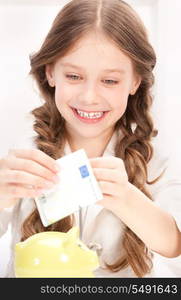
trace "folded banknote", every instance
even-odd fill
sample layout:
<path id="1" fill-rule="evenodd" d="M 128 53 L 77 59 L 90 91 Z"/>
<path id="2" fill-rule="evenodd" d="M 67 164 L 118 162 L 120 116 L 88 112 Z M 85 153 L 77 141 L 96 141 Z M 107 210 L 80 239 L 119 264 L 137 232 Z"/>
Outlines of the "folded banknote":
<path id="1" fill-rule="evenodd" d="M 84 149 L 79 150 L 71 153 L 57 160 L 60 167 L 60 171 L 58 175 L 60 177 L 60 181 L 53 189 L 45 191 L 41 196 L 35 198 L 35 200 L 40 216 L 42 222 L 45 227 L 71 214 L 79 209 L 86 206 L 93 204 L 102 199 L 103 197 L 101 190 L 95 177 L 91 166 L 88 158 Z"/>

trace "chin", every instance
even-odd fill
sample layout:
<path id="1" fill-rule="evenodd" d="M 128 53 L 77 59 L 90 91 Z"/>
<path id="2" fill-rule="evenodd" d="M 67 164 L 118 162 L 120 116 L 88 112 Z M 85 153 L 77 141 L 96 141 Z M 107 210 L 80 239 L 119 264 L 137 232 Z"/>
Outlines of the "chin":
<path id="1" fill-rule="evenodd" d="M 102 132 L 94 131 L 96 132 L 89 132 L 89 130 L 85 130 L 85 132 L 77 132 L 77 135 L 81 136 L 81 137 L 86 139 L 97 138 L 99 136 L 104 132 L 100 131 Z"/>

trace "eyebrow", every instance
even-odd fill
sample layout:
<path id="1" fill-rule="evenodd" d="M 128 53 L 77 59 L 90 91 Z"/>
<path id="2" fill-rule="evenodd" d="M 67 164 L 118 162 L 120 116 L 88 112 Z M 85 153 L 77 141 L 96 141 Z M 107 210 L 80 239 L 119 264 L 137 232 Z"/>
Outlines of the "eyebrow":
<path id="1" fill-rule="evenodd" d="M 125 70 L 121 69 L 114 68 L 112 69 L 105 69 L 102 71 L 107 73 L 114 72 L 118 72 L 122 74 L 126 73 L 125 72 Z M 83 70 L 83 67 L 79 66 L 69 63 L 61 63 L 61 65 L 67 67 L 67 66 L 70 67 L 80 70 Z"/>

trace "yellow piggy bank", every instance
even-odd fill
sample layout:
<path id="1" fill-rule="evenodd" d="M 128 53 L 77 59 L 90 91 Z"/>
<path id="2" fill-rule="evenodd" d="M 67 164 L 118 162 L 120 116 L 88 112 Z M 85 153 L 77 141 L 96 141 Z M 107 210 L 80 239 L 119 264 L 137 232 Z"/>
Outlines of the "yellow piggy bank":
<path id="1" fill-rule="evenodd" d="M 15 249 L 15 262 L 14 266 L 15 270 L 15 276 L 18 277 L 72 277 L 94 277 L 93 271 L 99 266 L 98 259 L 96 252 L 89 249 L 78 239 L 79 231 L 77 227 L 74 227 L 67 232 L 68 233 L 48 231 L 50 232 L 43 232 L 35 234 L 24 241 L 16 244 Z"/>

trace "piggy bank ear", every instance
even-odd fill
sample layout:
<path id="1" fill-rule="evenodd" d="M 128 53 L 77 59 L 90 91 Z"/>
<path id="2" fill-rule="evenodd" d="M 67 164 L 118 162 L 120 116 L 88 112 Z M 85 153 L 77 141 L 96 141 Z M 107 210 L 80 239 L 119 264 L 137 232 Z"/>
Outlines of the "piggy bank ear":
<path id="1" fill-rule="evenodd" d="M 76 243 L 77 239 L 79 239 L 79 228 L 75 226 L 76 227 L 72 227 L 67 233 L 68 236 L 67 237 L 68 242 L 71 243 Z"/>

